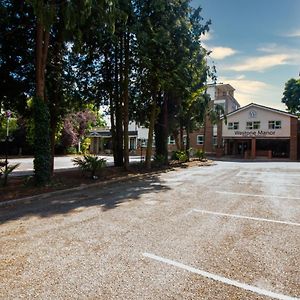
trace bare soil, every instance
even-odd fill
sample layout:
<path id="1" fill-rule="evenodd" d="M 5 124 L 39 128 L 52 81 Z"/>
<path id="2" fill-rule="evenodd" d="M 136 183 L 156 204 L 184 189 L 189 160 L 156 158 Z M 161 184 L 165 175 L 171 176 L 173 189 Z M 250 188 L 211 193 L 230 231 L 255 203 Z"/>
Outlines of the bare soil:
<path id="1" fill-rule="evenodd" d="M 73 170 L 75 169 L 70 170 L 55 172 L 51 182 L 45 186 L 41 187 L 34 186 L 33 176 L 27 176 L 9 177 L 7 186 L 3 187 L 0 187 L 0 202 L 10 200 L 12 200 L 29 196 L 61 190 L 85 185 L 94 184 L 98 182 L 112 180 L 117 178 L 124 177 L 131 175 L 146 174 L 152 172 L 164 172 L 172 170 L 175 168 L 186 168 L 194 166 L 201 166 L 210 165 L 212 161 L 199 161 L 193 160 L 185 163 L 180 163 L 177 161 L 171 161 L 169 166 L 159 167 L 154 167 L 150 170 L 148 170 L 141 164 L 130 165 L 130 168 L 127 172 L 124 168 L 116 167 L 107 167 L 103 169 L 97 174 L 97 178 L 95 179 L 90 178 L 89 174 L 83 174 L 79 169 Z"/>

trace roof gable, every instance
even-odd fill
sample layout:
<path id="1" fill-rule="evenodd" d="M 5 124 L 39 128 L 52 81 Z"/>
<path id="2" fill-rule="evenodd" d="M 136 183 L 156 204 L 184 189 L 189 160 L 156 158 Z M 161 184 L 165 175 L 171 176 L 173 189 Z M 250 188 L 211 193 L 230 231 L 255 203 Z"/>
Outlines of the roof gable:
<path id="1" fill-rule="evenodd" d="M 250 108 L 256 108 L 269 111 L 280 114 L 291 117 L 298 118 L 296 115 L 291 114 L 287 112 L 272 108 L 258 104 L 254 103 L 251 103 L 238 109 L 227 114 L 226 116 L 228 117 Z"/>

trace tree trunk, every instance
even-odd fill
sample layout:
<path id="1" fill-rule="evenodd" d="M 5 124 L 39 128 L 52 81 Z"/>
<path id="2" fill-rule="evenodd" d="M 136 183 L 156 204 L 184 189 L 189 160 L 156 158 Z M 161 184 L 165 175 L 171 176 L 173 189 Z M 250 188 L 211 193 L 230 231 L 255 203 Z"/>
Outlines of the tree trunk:
<path id="1" fill-rule="evenodd" d="M 184 147 L 183 138 L 184 134 L 183 123 L 184 122 L 180 121 L 180 151 L 184 151 Z"/>
<path id="2" fill-rule="evenodd" d="M 155 137 L 156 155 L 163 157 L 165 165 L 166 164 L 168 163 L 168 97 L 166 92 L 163 97 L 163 102 L 161 106 L 160 107 L 160 111 L 158 115 L 156 124 L 155 125 Z"/>
<path id="3" fill-rule="evenodd" d="M 165 164 L 168 164 L 168 132 L 168 106 L 169 96 L 168 92 L 165 92 L 163 98 L 164 98 L 163 107 L 163 141 L 162 141 L 164 146 L 163 151 L 164 160 Z"/>
<path id="4" fill-rule="evenodd" d="M 128 29 L 124 37 L 125 51 L 125 55 L 124 76 L 124 93 L 123 91 L 124 99 L 123 118 L 124 118 L 123 122 L 124 128 L 124 166 L 127 171 L 129 167 L 129 135 L 128 131 L 129 119 L 129 33 Z"/>
<path id="5" fill-rule="evenodd" d="M 109 103 L 110 111 L 111 133 L 112 149 L 114 160 L 115 162 L 116 160 L 116 142 L 115 131 L 116 133 L 115 126 L 115 110 L 114 101 L 115 99 L 114 94 L 117 90 L 113 90 L 117 83 L 113 84 L 113 66 L 112 59 L 110 62 L 109 57 L 109 52 L 111 48 L 109 47 L 105 47 L 104 50 L 104 55 L 105 63 L 104 63 L 106 70 L 106 77 L 104 80 L 106 81 L 108 94 L 109 94 Z"/>
<path id="6" fill-rule="evenodd" d="M 57 122 L 50 113 L 50 137 L 51 155 L 51 163 L 50 168 L 51 176 L 53 176 L 54 172 L 54 166 L 55 148 L 55 139 L 57 126 Z"/>
<path id="7" fill-rule="evenodd" d="M 180 150 L 180 142 L 179 133 L 177 129 L 173 130 L 173 133 L 172 133 L 175 140 L 176 149 L 179 150 Z"/>
<path id="8" fill-rule="evenodd" d="M 51 51 L 53 63 L 51 64 L 52 72 L 52 76 L 47 77 L 47 81 L 52 80 L 50 87 L 48 89 L 48 93 L 50 101 L 49 100 L 50 118 L 50 134 L 51 156 L 51 177 L 54 173 L 54 167 L 55 145 L 55 136 L 56 138 L 58 120 L 65 114 L 61 111 L 60 107 L 63 100 L 63 92 L 62 88 L 63 84 L 62 82 L 63 68 L 63 35 L 64 25 L 61 19 L 57 27 L 57 31 L 56 40 Z"/>
<path id="9" fill-rule="evenodd" d="M 36 184 L 43 185 L 50 181 L 51 173 L 51 159 L 50 138 L 50 134 L 49 130 L 50 124 L 49 108 L 46 103 L 45 92 L 45 76 L 49 42 L 49 31 L 45 29 L 42 23 L 38 19 L 37 23 L 36 34 L 36 66 L 35 64 L 36 72 L 36 101 L 34 101 L 34 121 L 35 130 L 34 133 L 35 148 L 34 159 L 34 173 Z"/>
<path id="10" fill-rule="evenodd" d="M 122 120 L 123 118 L 122 113 L 122 109 L 120 95 L 122 94 L 121 90 L 121 86 L 119 76 L 121 62 L 119 65 L 119 55 L 122 51 L 123 50 L 118 48 L 118 43 L 116 43 L 115 48 L 115 72 L 114 77 L 115 75 L 114 94 L 115 127 L 114 142 L 114 162 L 115 166 L 123 166 L 123 131 Z"/>
<path id="11" fill-rule="evenodd" d="M 43 100 L 45 100 L 45 75 L 48 52 L 49 40 L 50 35 L 48 30 L 46 30 L 40 21 L 37 21 L 36 45 L 36 96 Z"/>
<path id="12" fill-rule="evenodd" d="M 155 96 L 151 105 L 149 128 L 148 135 L 148 139 L 146 153 L 146 167 L 147 169 L 151 169 L 151 162 L 152 150 L 153 138 L 154 126 L 156 118 L 156 109 L 157 111 L 156 102 L 156 98 Z"/>
<path id="13" fill-rule="evenodd" d="M 186 144 L 185 151 L 189 162 L 190 156 L 190 150 L 189 152 L 190 146 L 190 120 L 189 115 L 187 120 L 186 127 Z"/>

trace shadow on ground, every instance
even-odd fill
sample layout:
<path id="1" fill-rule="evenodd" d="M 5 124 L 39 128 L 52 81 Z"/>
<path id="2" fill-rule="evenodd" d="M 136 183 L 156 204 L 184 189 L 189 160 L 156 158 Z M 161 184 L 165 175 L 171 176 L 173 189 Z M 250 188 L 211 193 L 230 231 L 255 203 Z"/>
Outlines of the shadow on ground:
<path id="1" fill-rule="evenodd" d="M 122 203 L 130 201 L 138 201 L 143 194 L 152 193 L 158 193 L 171 189 L 165 185 L 157 175 L 144 176 L 142 179 L 133 179 L 117 183 L 112 183 L 108 185 L 87 188 L 80 191 L 66 192 L 59 195 L 42 197 L 29 203 L 19 204 L 18 205 L 0 209 L 0 224 L 3 223 L 25 217 L 35 216 L 44 217 L 50 217 L 56 214 L 65 214 L 79 207 L 101 206 L 104 212 L 118 207 Z"/>

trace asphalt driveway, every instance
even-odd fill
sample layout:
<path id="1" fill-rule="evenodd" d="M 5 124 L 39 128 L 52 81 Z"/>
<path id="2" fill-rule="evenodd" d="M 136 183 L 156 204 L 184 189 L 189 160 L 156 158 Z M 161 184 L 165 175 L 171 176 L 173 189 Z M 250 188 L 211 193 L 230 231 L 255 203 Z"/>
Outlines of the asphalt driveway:
<path id="1" fill-rule="evenodd" d="M 300 299 L 300 164 L 291 162 L 255 162 L 251 163 L 217 162 L 214 166 L 183 169 L 99 188 L 95 187 L 58 196 L 54 196 L 34 202 L 0 210 L 1 225 L 0 230 L 0 299 L 223 299 Z"/>

